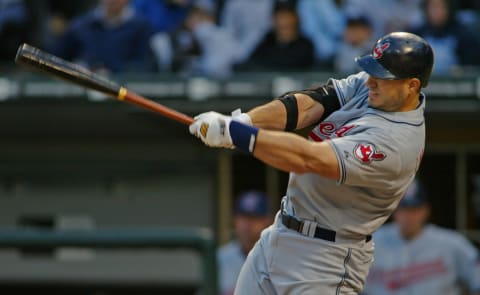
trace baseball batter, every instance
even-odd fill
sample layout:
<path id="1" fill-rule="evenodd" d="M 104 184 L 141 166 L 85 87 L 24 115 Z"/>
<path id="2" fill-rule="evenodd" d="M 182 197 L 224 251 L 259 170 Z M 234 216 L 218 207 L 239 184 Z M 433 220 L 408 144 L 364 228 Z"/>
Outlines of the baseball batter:
<path id="1" fill-rule="evenodd" d="M 393 222 L 380 228 L 374 235 L 375 249 L 375 259 L 364 290 L 364 295 L 422 295 L 427 294 L 458 295 L 463 294 L 480 295 L 480 257 L 478 251 L 467 239 L 457 232 L 426 223 L 430 212 L 430 208 L 425 191 L 417 180 L 410 185 L 393 216 Z M 463 293 L 462 289 L 468 292 Z"/>
<path id="2" fill-rule="evenodd" d="M 286 195 L 282 201 L 282 207 L 273 224 L 263 232 L 260 239 L 249 254 L 238 279 L 235 294 L 247 295 L 262 294 L 358 294 L 362 289 L 372 261 L 374 248 L 370 236 L 392 213 L 417 171 L 424 148 L 425 133 L 424 118 L 425 98 L 420 89 L 426 86 L 433 66 L 433 52 L 428 42 L 411 33 L 395 32 L 380 38 L 373 47 L 372 53 L 355 60 L 364 71 L 340 80 L 330 79 L 325 85 L 302 91 L 290 92 L 271 102 L 245 113 L 226 116 L 213 112 L 199 114 L 190 128 L 190 132 L 201 139 L 207 146 L 233 148 L 249 153 L 271 166 L 291 173 Z M 314 126 L 307 139 L 287 131 Z"/>

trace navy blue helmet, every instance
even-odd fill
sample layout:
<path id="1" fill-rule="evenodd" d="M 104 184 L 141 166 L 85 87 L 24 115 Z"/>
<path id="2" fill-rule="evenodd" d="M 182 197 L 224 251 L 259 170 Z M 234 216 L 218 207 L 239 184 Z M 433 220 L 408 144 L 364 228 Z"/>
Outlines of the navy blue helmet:
<path id="1" fill-rule="evenodd" d="M 405 32 L 394 32 L 384 36 L 378 40 L 373 48 L 372 53 L 354 59 L 360 67 L 371 76 L 376 78 L 393 80 L 397 79 L 414 78 L 418 78 L 421 82 L 421 87 L 426 87 L 433 68 L 434 58 L 433 51 L 430 45 L 422 38 L 414 34 Z"/>

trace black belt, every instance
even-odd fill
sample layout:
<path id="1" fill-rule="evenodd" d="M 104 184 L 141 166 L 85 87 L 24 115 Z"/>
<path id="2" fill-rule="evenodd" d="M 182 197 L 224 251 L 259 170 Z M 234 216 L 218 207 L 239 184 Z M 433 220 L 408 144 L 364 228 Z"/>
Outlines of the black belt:
<path id="1" fill-rule="evenodd" d="M 283 225 L 290 229 L 294 230 L 300 233 L 304 232 L 303 231 L 304 223 L 305 222 L 293 216 L 289 215 L 282 212 L 281 216 Z M 336 241 L 336 232 L 332 230 L 323 228 L 316 226 L 314 236 L 316 238 L 334 242 Z M 372 239 L 372 235 L 367 235 L 364 241 L 368 242 Z"/>

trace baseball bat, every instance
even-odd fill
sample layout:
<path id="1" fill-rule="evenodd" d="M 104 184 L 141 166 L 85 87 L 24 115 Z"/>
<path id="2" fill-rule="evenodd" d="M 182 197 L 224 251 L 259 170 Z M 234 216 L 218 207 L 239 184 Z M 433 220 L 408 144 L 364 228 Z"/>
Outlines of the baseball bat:
<path id="1" fill-rule="evenodd" d="M 172 109 L 153 101 L 133 92 L 109 79 L 93 72 L 77 64 L 66 61 L 57 56 L 53 55 L 27 44 L 22 44 L 18 49 L 15 59 L 16 64 L 27 65 L 46 73 L 81 86 L 98 91 L 116 99 L 137 105 L 158 113 L 165 117 L 179 122 L 190 126 L 194 119 L 187 115 Z"/>

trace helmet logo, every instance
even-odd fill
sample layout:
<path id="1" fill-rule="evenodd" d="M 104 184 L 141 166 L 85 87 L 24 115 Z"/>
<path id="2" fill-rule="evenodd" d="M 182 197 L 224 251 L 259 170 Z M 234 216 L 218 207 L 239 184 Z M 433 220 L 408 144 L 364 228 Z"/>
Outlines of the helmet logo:
<path id="1" fill-rule="evenodd" d="M 381 44 L 377 44 L 373 50 L 373 57 L 376 59 L 380 59 L 383 55 L 384 52 L 388 47 L 389 49 L 390 43 L 386 42 L 388 43 Z"/>

